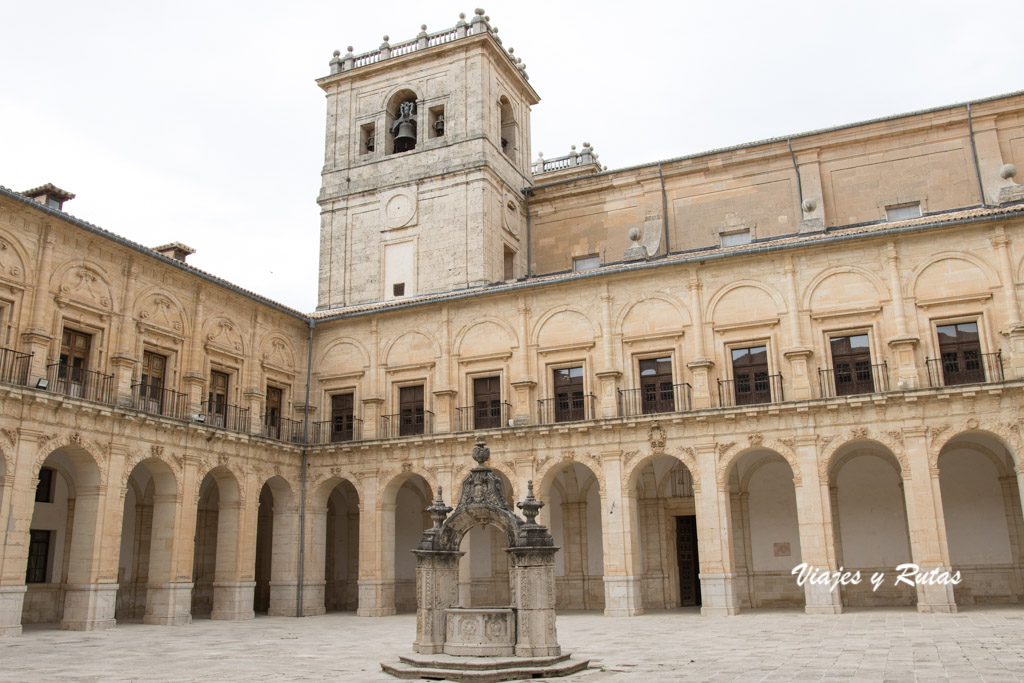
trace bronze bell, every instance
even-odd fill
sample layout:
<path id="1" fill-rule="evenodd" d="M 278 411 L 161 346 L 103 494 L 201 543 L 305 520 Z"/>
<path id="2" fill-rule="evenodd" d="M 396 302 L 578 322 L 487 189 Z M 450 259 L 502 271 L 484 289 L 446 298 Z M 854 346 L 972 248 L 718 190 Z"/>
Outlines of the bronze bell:
<path id="1" fill-rule="evenodd" d="M 394 138 L 394 149 L 395 153 L 415 149 L 417 136 L 416 131 L 416 117 L 414 113 L 415 101 L 406 101 L 401 104 L 397 115 L 391 127 L 391 131 Z"/>
<path id="2" fill-rule="evenodd" d="M 435 136 L 443 136 L 445 131 L 445 125 L 444 118 L 443 114 L 439 114 L 434 124 Z"/>

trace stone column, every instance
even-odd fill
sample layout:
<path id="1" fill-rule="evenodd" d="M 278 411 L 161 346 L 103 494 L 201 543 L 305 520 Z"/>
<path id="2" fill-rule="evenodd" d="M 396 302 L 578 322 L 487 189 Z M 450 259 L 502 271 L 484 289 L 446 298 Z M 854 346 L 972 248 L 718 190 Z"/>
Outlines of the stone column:
<path id="1" fill-rule="evenodd" d="M 201 412 L 202 404 L 205 399 L 203 392 L 206 381 L 202 339 L 203 335 L 202 324 L 204 320 L 204 303 L 206 297 L 201 285 L 197 285 L 194 300 L 193 326 L 189 343 L 188 364 L 183 379 L 190 406 L 190 414 L 196 414 Z"/>
<path id="2" fill-rule="evenodd" d="M 511 579 L 512 605 L 516 612 L 516 643 L 515 654 L 519 657 L 537 657 L 558 656 L 562 653 L 557 640 L 555 617 L 555 576 L 554 559 L 557 547 L 516 547 L 507 549 L 512 558 Z"/>
<path id="3" fill-rule="evenodd" d="M 219 502 L 216 558 L 213 591 L 211 619 L 224 620 L 247 620 L 255 618 L 253 610 L 255 582 L 252 575 L 255 559 L 256 505 L 249 515 L 241 501 L 227 502 Z"/>
<path id="4" fill-rule="evenodd" d="M 160 494 L 153 497 L 152 529 L 149 547 L 150 553 L 145 611 L 143 622 L 147 624 L 164 625 L 185 625 L 191 623 L 191 602 L 193 583 L 189 580 L 176 580 L 173 564 L 173 558 L 179 532 L 176 523 L 177 511 L 182 503 L 176 494 Z"/>
<path id="5" fill-rule="evenodd" d="M 28 379 L 28 386 L 35 386 L 35 380 L 46 377 L 46 368 L 49 345 L 52 340 L 51 330 L 47 328 L 46 314 L 51 297 L 44 279 L 40 277 L 33 287 L 33 294 L 30 312 L 30 327 L 22 335 L 23 350 L 32 355 Z M 42 253 L 39 260 L 39 272 L 47 274 L 52 273 L 52 263 L 53 241 L 50 235 L 50 228 L 47 222 L 42 239 Z"/>
<path id="6" fill-rule="evenodd" d="M 564 578 L 565 588 L 569 595 L 563 595 L 563 607 L 567 609 L 587 609 L 587 590 L 585 579 L 588 558 L 587 545 L 586 512 L 586 502 L 562 502 L 562 523 Z"/>
<path id="7" fill-rule="evenodd" d="M 377 477 L 372 475 L 362 479 L 364 497 L 360 500 L 359 559 L 359 601 L 357 615 L 362 616 L 389 616 L 395 614 L 394 589 L 394 523 L 395 505 L 383 505 L 378 498 Z"/>
<path id="8" fill-rule="evenodd" d="M 919 387 L 919 374 L 915 359 L 915 349 L 920 340 L 909 333 L 903 295 L 903 288 L 899 270 L 899 256 L 894 242 L 890 242 L 887 246 L 885 253 L 896 335 L 887 341 L 895 354 L 896 385 L 895 389 L 910 389 Z"/>
<path id="9" fill-rule="evenodd" d="M 76 490 L 74 520 L 71 526 L 71 537 L 68 552 L 68 579 L 64 587 L 64 608 L 61 628 L 65 630 L 88 631 L 112 629 L 115 625 L 115 614 L 117 585 L 116 580 L 116 552 L 114 558 L 115 567 L 113 580 L 101 575 L 99 559 L 103 540 L 102 508 L 103 500 L 101 486 L 78 486 Z"/>
<path id="10" fill-rule="evenodd" d="M 459 562 L 464 553 L 456 551 L 437 551 L 413 550 L 416 560 L 417 602 L 417 624 L 414 651 L 420 654 L 443 654 L 446 635 L 446 609 L 456 606 L 459 600 Z"/>
<path id="11" fill-rule="evenodd" d="M 786 297 L 788 311 L 786 315 L 789 340 L 789 344 L 783 351 L 783 355 L 790 361 L 789 386 L 789 394 L 786 398 L 792 400 L 803 400 L 813 398 L 813 379 L 809 362 L 812 355 L 812 349 L 805 347 L 802 341 L 799 312 L 799 301 L 797 293 L 796 270 L 790 255 L 786 260 L 785 272 L 787 284 Z M 782 397 L 773 397 L 775 401 Z"/>
<path id="12" fill-rule="evenodd" d="M 693 352 L 694 359 L 686 364 L 692 373 L 693 385 L 692 407 L 696 409 L 713 407 L 716 388 L 711 388 L 710 373 L 714 366 L 713 360 L 707 356 L 705 345 L 702 301 L 700 293 L 702 285 L 695 271 L 693 278 L 688 282 L 687 286 L 690 292 L 690 311 L 692 318 Z"/>
<path id="13" fill-rule="evenodd" d="M 1005 329 L 1010 339 L 1010 362 L 1011 368 L 1006 378 L 1015 378 L 1024 376 L 1024 325 L 1021 320 L 1019 299 L 1017 293 L 1009 239 L 1000 227 L 999 231 L 990 241 L 999 256 L 1000 276 L 1002 283 L 1004 303 L 1006 318 Z"/>
<path id="14" fill-rule="evenodd" d="M 269 583 L 269 597 L 268 616 L 284 616 L 293 617 L 297 615 L 297 597 L 298 582 L 297 559 L 299 544 L 299 513 L 297 507 L 286 506 L 275 501 L 273 516 L 271 551 L 271 575 Z M 319 594 L 314 596 L 314 601 L 318 596 L 321 606 L 323 603 L 322 581 Z"/>
<path id="15" fill-rule="evenodd" d="M 1016 476 L 1003 476 L 998 479 L 1002 492 L 1003 503 L 1008 526 L 1010 545 L 1012 591 L 1019 596 L 1024 590 L 1024 520 L 1016 487 L 1017 481 Z"/>
<path id="16" fill-rule="evenodd" d="M 797 436 L 795 447 L 800 474 L 794 473 L 794 482 L 797 504 L 797 513 L 801 554 L 800 561 L 816 568 L 834 571 L 839 569 L 832 541 L 833 537 L 831 499 L 827 476 L 823 481 L 819 475 L 817 437 L 808 433 Z M 830 591 L 828 586 L 808 583 L 804 584 L 805 612 L 809 614 L 838 614 L 842 612 L 841 596 L 838 590 Z"/>
<path id="17" fill-rule="evenodd" d="M 301 616 L 314 616 L 326 613 L 327 578 L 325 572 L 327 546 L 334 543 L 334 536 L 327 531 L 334 531 L 327 526 L 327 505 L 319 507 L 312 504 L 313 497 L 309 494 L 307 501 L 305 545 L 305 558 L 304 568 Z M 336 523 L 346 524 L 344 512 L 342 510 Z"/>
<path id="18" fill-rule="evenodd" d="M 515 393 L 513 408 L 515 426 L 524 426 L 532 423 L 532 389 L 537 384 L 530 373 L 529 310 L 524 297 L 520 296 L 517 301 L 519 346 L 516 353 L 517 372 L 518 378 L 511 383 Z"/>
<path id="19" fill-rule="evenodd" d="M 732 541 L 730 535 L 730 499 L 728 482 L 724 477 L 719 481 L 717 475 L 717 443 L 706 443 L 695 446 L 701 487 L 695 494 L 698 528 L 698 539 L 702 601 L 701 614 L 709 616 L 720 616 L 737 614 L 739 610 L 734 580 L 734 566 Z"/>
<path id="20" fill-rule="evenodd" d="M 625 488 L 622 478 L 620 451 L 602 452 L 602 469 L 605 479 L 605 487 L 600 490 L 602 502 L 602 531 L 604 566 L 605 616 L 635 616 L 643 613 L 641 582 L 639 574 L 640 565 L 639 550 L 639 518 L 637 501 Z"/>
<path id="21" fill-rule="evenodd" d="M 932 467 L 929 461 L 926 432 L 924 428 L 904 428 L 903 433 L 910 472 L 902 472 L 904 479 L 904 493 L 907 511 L 912 559 L 923 573 L 936 569 L 951 573 L 939 482 L 939 471 L 937 465 Z M 935 612 L 952 613 L 956 611 L 952 585 L 923 585 L 917 582 L 916 589 L 919 612 Z"/>

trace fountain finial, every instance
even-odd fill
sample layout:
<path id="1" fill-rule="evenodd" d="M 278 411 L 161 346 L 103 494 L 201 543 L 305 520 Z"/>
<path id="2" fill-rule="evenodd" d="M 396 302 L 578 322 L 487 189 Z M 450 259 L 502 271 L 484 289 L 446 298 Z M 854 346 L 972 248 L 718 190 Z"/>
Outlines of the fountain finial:
<path id="1" fill-rule="evenodd" d="M 486 464 L 490 457 L 490 453 L 489 448 L 486 447 L 484 438 L 479 435 L 476 439 L 472 454 L 473 459 L 482 467 L 486 466 Z"/>

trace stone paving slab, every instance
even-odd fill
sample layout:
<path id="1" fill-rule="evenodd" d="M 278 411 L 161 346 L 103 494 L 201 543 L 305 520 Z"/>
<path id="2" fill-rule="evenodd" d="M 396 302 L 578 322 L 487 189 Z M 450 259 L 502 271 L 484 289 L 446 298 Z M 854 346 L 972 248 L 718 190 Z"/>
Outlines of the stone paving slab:
<path id="1" fill-rule="evenodd" d="M 558 620 L 559 642 L 577 658 L 593 660 L 591 670 L 552 681 L 574 681 L 579 683 L 697 681 L 1015 681 L 1024 679 L 1024 606 L 967 609 L 953 615 L 916 613 L 910 610 L 878 608 L 831 616 L 813 616 L 786 610 L 756 610 L 725 618 L 705 618 L 690 610 L 664 611 L 631 618 L 607 618 L 592 612 L 561 613 Z M 189 626 L 174 627 L 122 624 L 112 631 L 87 633 L 59 631 L 51 627 L 29 626 L 21 637 L 0 640 L 0 681 L 397 681 L 380 671 L 379 663 L 410 653 L 415 631 L 415 615 L 362 619 L 348 612 L 307 618 L 262 617 L 250 622 L 197 621 Z"/>

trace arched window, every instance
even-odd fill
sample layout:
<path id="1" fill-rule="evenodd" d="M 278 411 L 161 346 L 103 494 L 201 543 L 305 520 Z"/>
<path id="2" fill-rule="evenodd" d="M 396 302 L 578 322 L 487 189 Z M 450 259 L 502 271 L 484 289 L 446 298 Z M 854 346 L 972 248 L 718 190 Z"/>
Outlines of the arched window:
<path id="1" fill-rule="evenodd" d="M 387 106 L 386 126 L 387 154 L 406 152 L 416 148 L 418 140 L 418 118 L 417 95 L 413 91 L 406 89 L 393 94 Z"/>
<path id="2" fill-rule="evenodd" d="M 517 145 L 517 125 L 514 116 L 512 106 L 507 97 L 503 96 L 499 99 L 500 113 L 500 141 L 501 147 L 504 153 L 511 158 L 514 158 Z"/>

